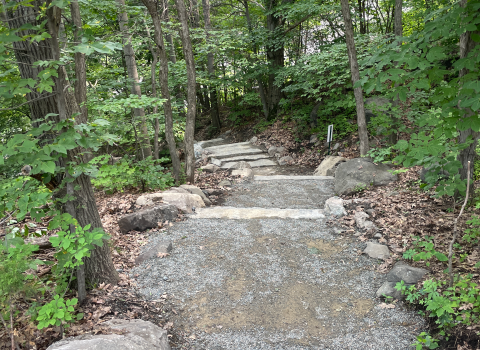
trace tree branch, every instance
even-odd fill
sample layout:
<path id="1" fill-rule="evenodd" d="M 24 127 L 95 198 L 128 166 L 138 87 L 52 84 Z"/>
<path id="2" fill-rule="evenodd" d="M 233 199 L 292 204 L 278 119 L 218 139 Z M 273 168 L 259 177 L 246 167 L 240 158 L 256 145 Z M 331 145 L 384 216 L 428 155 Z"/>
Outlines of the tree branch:
<path id="1" fill-rule="evenodd" d="M 30 100 L 23 103 L 14 107 L 8 108 L 0 109 L 0 113 L 2 111 L 14 110 L 26 104 L 27 104 L 40 100 L 48 98 L 56 95 L 56 93 L 55 93 L 45 96 Z"/>

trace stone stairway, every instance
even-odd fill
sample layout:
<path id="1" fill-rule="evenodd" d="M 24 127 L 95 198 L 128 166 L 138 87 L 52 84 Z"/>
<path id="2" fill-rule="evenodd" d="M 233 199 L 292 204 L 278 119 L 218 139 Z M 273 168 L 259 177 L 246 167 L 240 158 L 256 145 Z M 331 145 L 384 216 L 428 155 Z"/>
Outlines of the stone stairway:
<path id="1" fill-rule="evenodd" d="M 211 140 L 198 142 L 196 147 L 201 147 L 211 158 L 210 162 L 215 165 L 223 169 L 229 169 L 238 162 L 245 161 L 249 163 L 252 168 L 266 167 L 271 166 L 277 166 L 278 164 L 275 156 L 271 156 L 264 150 L 260 147 L 254 145 L 249 142 L 233 143 L 228 143 L 222 138 Z"/>
<path id="2" fill-rule="evenodd" d="M 287 349 L 291 350 L 310 349 L 409 349 L 416 335 L 425 328 L 424 320 L 398 303 L 394 308 L 387 307 L 375 295 L 376 290 L 386 281 L 386 276 L 375 271 L 379 261 L 360 254 L 367 245 L 351 235 L 342 234 L 342 229 L 330 221 L 323 208 L 326 199 L 333 196 L 333 178 L 315 176 L 255 176 L 252 182 L 239 183 L 225 200 L 224 206 L 197 209 L 188 219 L 169 228 L 167 234 L 152 237 L 149 246 L 165 240 L 173 242 L 173 250 L 167 258 L 154 258 L 133 269 L 139 292 L 147 298 L 155 300 L 166 293 L 178 313 L 173 325 L 189 335 L 190 349 L 234 350 L 241 349 Z M 244 143 L 230 145 L 215 145 L 205 148 L 227 165 L 226 159 L 265 154 L 260 148 Z"/>

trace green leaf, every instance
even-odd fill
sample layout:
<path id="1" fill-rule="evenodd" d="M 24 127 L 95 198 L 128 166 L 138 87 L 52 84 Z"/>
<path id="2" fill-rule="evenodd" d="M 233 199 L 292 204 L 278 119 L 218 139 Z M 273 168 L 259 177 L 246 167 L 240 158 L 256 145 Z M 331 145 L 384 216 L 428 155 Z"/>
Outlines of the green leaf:
<path id="1" fill-rule="evenodd" d="M 431 62 L 445 58 L 446 56 L 443 51 L 444 50 L 443 47 L 436 46 L 429 50 L 429 51 L 426 56 L 427 60 Z"/>
<path id="2" fill-rule="evenodd" d="M 21 41 L 23 39 L 10 32 L 5 32 L 0 34 L 0 43 L 9 43 Z"/>
<path id="3" fill-rule="evenodd" d="M 40 168 L 43 172 L 47 173 L 54 174 L 55 170 L 55 162 L 51 161 L 46 161 L 48 162 L 43 162 L 40 164 Z"/>
<path id="4" fill-rule="evenodd" d="M 439 252 L 435 252 L 434 254 L 436 258 L 440 261 L 445 262 L 443 261 L 448 261 L 448 257 L 444 254 Z"/>

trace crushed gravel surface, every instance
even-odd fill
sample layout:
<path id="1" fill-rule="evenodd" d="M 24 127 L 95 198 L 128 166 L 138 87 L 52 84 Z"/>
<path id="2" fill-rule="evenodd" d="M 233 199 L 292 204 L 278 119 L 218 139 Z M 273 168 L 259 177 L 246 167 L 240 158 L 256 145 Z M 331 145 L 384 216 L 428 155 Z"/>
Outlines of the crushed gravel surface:
<path id="1" fill-rule="evenodd" d="M 188 219 L 173 226 L 166 233 L 151 236 L 147 247 L 159 241 L 173 241 L 173 250 L 169 257 L 152 259 L 133 269 L 131 275 L 136 281 L 138 292 L 148 299 L 157 299 L 166 293 L 178 312 L 173 324 L 192 334 L 192 349 L 234 350 L 239 349 L 410 349 L 416 335 L 426 328 L 423 319 L 399 303 L 392 309 L 383 308 L 382 300 L 375 298 L 375 292 L 386 279 L 385 275 L 375 271 L 380 261 L 359 254 L 367 245 L 352 236 L 338 235 L 339 230 L 324 220 L 268 219 L 242 220 L 220 219 Z M 322 207 L 325 199 L 333 195 L 333 181 L 276 181 L 238 185 L 238 190 L 226 199 L 225 205 L 241 207 L 263 207 L 318 209 Z"/>

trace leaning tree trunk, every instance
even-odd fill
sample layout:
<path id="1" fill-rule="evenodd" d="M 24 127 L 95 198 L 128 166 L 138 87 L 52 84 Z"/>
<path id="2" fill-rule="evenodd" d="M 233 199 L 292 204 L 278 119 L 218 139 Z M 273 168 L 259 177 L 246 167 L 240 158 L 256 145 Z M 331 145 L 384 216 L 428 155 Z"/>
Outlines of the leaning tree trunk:
<path id="1" fill-rule="evenodd" d="M 154 28 L 154 41 L 158 49 L 160 63 L 159 80 L 162 96 L 166 100 L 163 105 L 165 118 L 165 134 L 172 161 L 173 171 L 174 178 L 178 184 L 180 180 L 180 170 L 181 166 L 179 157 L 177 152 L 173 129 L 173 116 L 170 93 L 168 85 L 168 65 L 167 56 L 164 43 L 162 29 L 160 19 L 157 8 L 157 4 L 155 0 L 141 0 L 149 12 L 153 22 Z"/>
<path id="2" fill-rule="evenodd" d="M 344 18 L 345 26 L 345 35 L 348 54 L 352 77 L 352 84 L 354 85 L 360 78 L 359 70 L 353 33 L 353 28 L 350 11 L 348 0 L 341 0 L 342 13 Z M 360 143 L 360 155 L 365 156 L 369 149 L 368 134 L 366 124 L 364 104 L 362 87 L 358 87 L 354 89 L 354 93 L 356 102 L 357 120 Z"/>
<path id="3" fill-rule="evenodd" d="M 176 5 L 181 26 L 180 34 L 183 45 L 183 51 L 186 63 L 187 75 L 187 114 L 184 141 L 185 145 L 186 161 L 185 159 L 186 180 L 193 184 L 194 182 L 195 163 L 194 144 L 195 121 L 196 113 L 196 84 L 195 65 L 192 46 L 190 36 L 187 19 L 187 14 L 184 2 L 184 0 L 175 0 Z"/>
<path id="4" fill-rule="evenodd" d="M 13 42 L 14 52 L 22 79 L 37 79 L 39 73 L 43 68 L 32 64 L 38 61 L 53 61 L 52 48 L 52 38 L 43 40 L 39 45 L 30 44 L 26 41 Z M 74 180 L 76 217 L 79 224 L 83 227 L 90 224 L 92 229 L 97 228 L 103 228 L 96 204 L 89 176 L 81 175 Z M 105 244 L 101 247 L 96 246 L 90 257 L 85 259 L 85 271 L 86 279 L 92 284 L 104 282 L 114 284 L 118 283 L 118 275 L 112 261 L 109 245 Z M 48 113 L 59 114 L 56 89 L 51 93 L 39 93 L 35 91 L 30 92 L 26 96 L 30 108 L 31 118 L 35 127 L 39 126 L 40 122 L 35 122 L 35 120 L 43 119 Z M 44 19 L 37 10 L 43 5 L 43 1 L 35 0 L 32 7 L 20 6 L 13 11 L 8 13 L 7 24 L 10 29 L 15 29 L 27 24 L 36 26 L 41 24 Z M 65 88 L 65 101 L 68 118 L 79 111 L 75 98 L 70 90 Z M 73 160 L 80 155 L 78 148 L 69 153 L 69 160 Z M 19 35 L 36 34 L 35 30 L 22 31 Z M 59 123 L 58 116 L 50 119 Z"/>
<path id="5" fill-rule="evenodd" d="M 470 167 L 470 174 L 467 173 L 467 167 L 469 160 L 473 165 L 476 155 L 476 149 L 480 136 L 480 132 L 477 132 L 470 128 L 468 129 L 459 131 L 459 143 L 465 143 L 470 138 L 474 141 L 466 148 L 460 151 L 458 158 L 462 165 L 459 171 L 462 180 L 466 180 L 468 177 L 473 178 L 474 166 Z M 480 31 L 471 32 L 467 31 L 460 36 L 460 59 L 468 57 L 468 55 L 479 43 L 473 40 L 472 34 L 480 34 Z M 475 113 L 469 108 L 462 108 L 463 118 L 470 118 Z M 459 77 L 461 78 L 469 73 L 468 69 L 465 68 L 459 71 Z M 462 7 L 466 7 L 467 3 L 467 0 L 463 0 L 459 3 Z M 470 189 L 473 193 L 474 184 L 472 180 Z M 475 16 L 479 16 L 478 11 Z"/>
<path id="6" fill-rule="evenodd" d="M 119 11 L 120 11 L 118 19 L 121 32 L 123 36 L 124 52 L 127 67 L 128 77 L 132 82 L 131 93 L 140 97 L 141 97 L 141 89 L 139 84 L 139 80 L 136 62 L 135 55 L 131 42 L 131 36 L 127 28 L 128 18 L 125 7 L 125 0 L 116 0 L 119 6 Z M 140 121 L 140 140 L 143 159 L 152 155 L 146 120 L 145 116 L 145 112 L 143 108 L 134 108 L 134 114 Z"/>
<path id="7" fill-rule="evenodd" d="M 217 92 L 217 88 L 215 84 L 216 76 L 215 77 L 214 56 L 213 51 L 211 48 L 207 55 L 207 70 L 211 81 L 210 90 L 210 94 L 211 106 L 210 113 L 212 121 L 212 125 L 215 131 L 219 131 L 221 127 L 221 122 L 219 117 L 218 102 Z M 210 14 L 210 4 L 209 0 L 203 0 L 203 7 L 206 36 L 207 43 L 211 41 L 211 35 L 210 33 L 212 29 L 211 27 Z"/>

